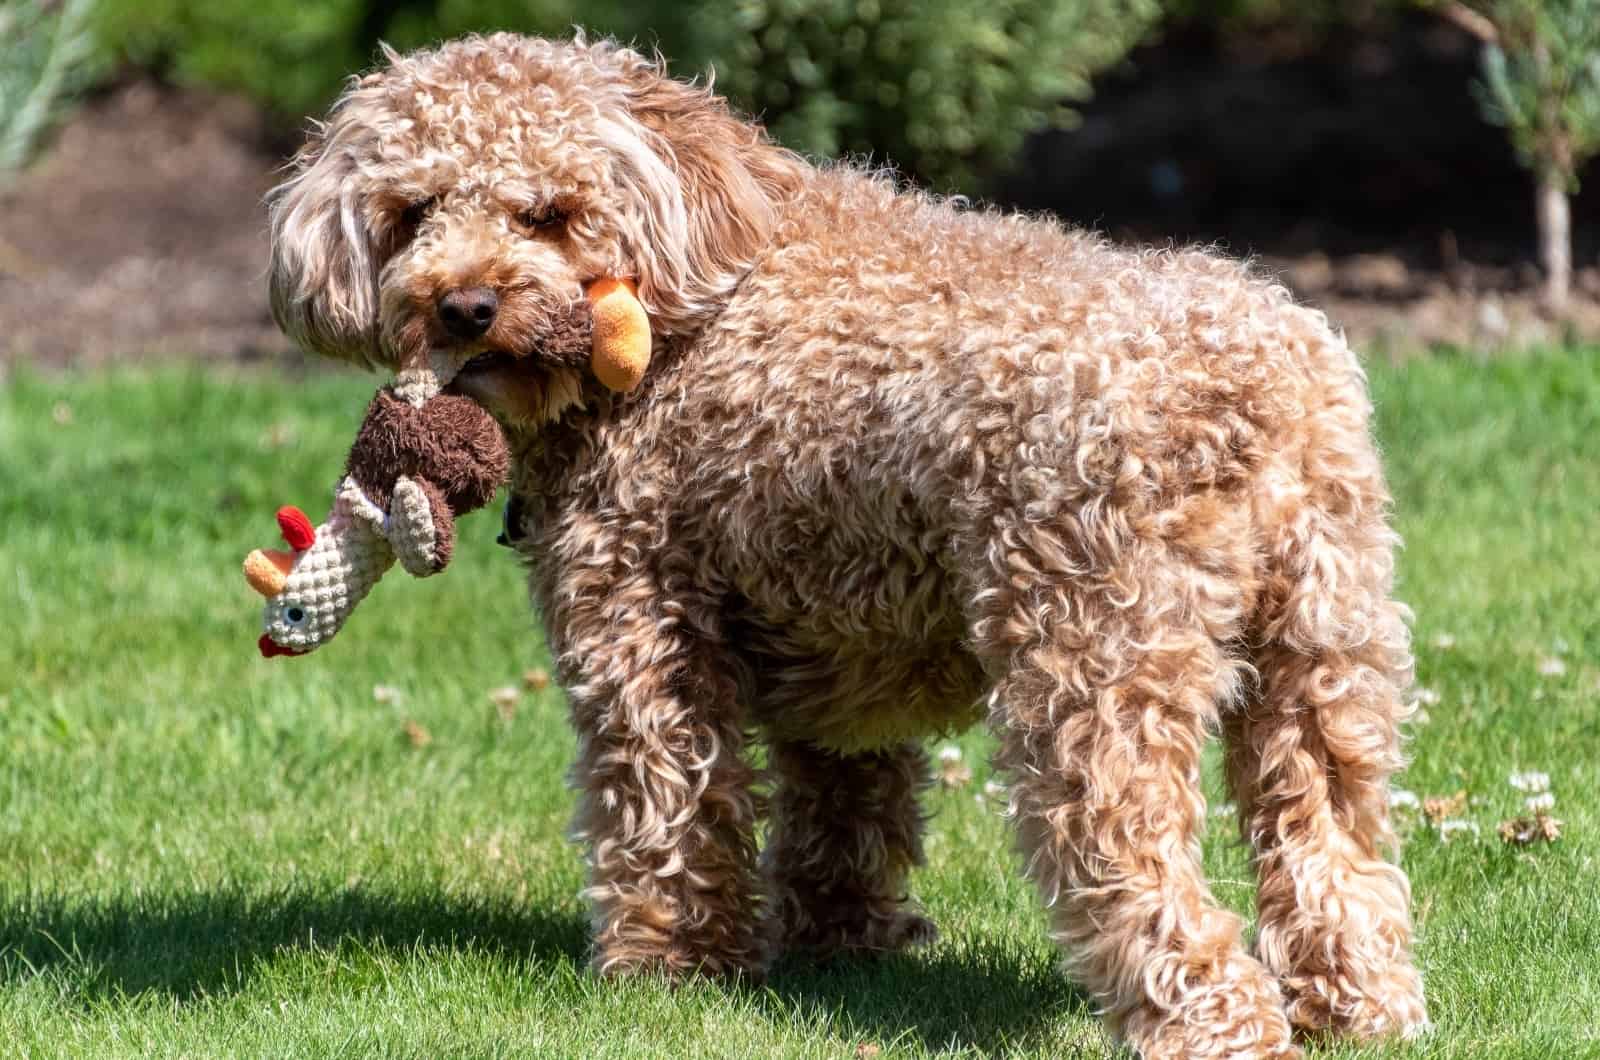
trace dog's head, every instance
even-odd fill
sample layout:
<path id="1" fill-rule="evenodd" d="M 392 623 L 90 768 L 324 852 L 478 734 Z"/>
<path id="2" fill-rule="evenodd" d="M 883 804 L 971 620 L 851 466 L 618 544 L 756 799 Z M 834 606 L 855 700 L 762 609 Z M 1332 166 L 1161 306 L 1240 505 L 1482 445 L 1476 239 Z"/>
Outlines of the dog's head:
<path id="1" fill-rule="evenodd" d="M 275 317 L 290 337 L 323 354 L 400 369 L 440 352 L 510 355 L 557 371 L 577 372 L 587 339 L 585 284 L 604 276 L 631 277 L 657 336 L 689 333 L 714 312 L 771 236 L 780 207 L 802 179 L 803 162 L 769 143 L 758 127 L 737 119 L 709 89 L 669 79 L 659 64 L 609 42 L 558 42 L 499 33 L 405 56 L 387 50 L 383 69 L 354 81 L 291 165 L 290 175 L 269 196 L 272 238 L 271 293 Z"/>

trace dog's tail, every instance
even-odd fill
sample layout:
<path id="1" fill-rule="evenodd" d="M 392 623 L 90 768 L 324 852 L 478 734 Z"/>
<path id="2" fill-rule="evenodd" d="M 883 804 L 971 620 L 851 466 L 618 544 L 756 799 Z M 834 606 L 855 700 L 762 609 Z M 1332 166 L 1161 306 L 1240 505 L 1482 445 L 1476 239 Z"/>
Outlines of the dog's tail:
<path id="1" fill-rule="evenodd" d="M 1254 506 L 1263 586 L 1250 639 L 1260 680 L 1260 703 L 1254 712 L 1264 723 L 1247 758 L 1256 785 L 1306 769 L 1305 784 L 1326 783 L 1314 773 L 1338 772 L 1347 801 L 1339 810 L 1352 832 L 1388 842 L 1386 778 L 1402 765 L 1398 727 L 1411 714 L 1407 699 L 1412 671 L 1407 609 L 1392 597 L 1395 554 L 1400 542 L 1389 522 L 1390 498 L 1370 429 L 1372 409 L 1364 374 L 1351 351 L 1320 315 L 1307 310 L 1293 319 L 1310 358 L 1304 415 L 1293 421 L 1259 477 Z"/>
<path id="2" fill-rule="evenodd" d="M 1391 597 L 1397 536 L 1389 526 L 1389 499 L 1370 432 L 1370 405 L 1361 371 L 1346 347 L 1317 316 L 1310 340 L 1304 415 L 1287 424 L 1288 437 L 1265 468 L 1256 502 L 1263 585 L 1251 644 L 1259 680 L 1255 700 L 1224 714 L 1229 782 L 1238 803 L 1244 837 L 1254 846 L 1259 877 L 1257 954 L 1282 982 L 1289 1018 L 1299 1026 L 1368 1026 L 1407 1030 L 1425 1025 L 1421 984 L 1410 958 L 1409 882 L 1389 859 L 1396 842 L 1389 818 L 1389 777 L 1403 765 L 1401 727 L 1413 709 L 1406 700 L 1412 669 L 1406 609 Z M 1325 989 L 1343 970 L 1361 969 L 1366 981 L 1383 984 L 1379 993 Z"/>

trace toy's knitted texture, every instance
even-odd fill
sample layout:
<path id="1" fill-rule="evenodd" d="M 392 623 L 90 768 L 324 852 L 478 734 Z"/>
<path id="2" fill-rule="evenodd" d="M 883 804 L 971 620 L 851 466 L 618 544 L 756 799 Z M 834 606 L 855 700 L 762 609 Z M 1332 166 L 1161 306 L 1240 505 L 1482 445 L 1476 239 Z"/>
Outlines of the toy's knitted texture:
<path id="1" fill-rule="evenodd" d="M 389 536 L 402 565 L 411 575 L 423 577 L 436 573 L 448 559 L 453 541 L 441 539 L 434 514 L 435 504 L 430 500 L 426 487 L 402 475 L 396 482 L 390 508 Z"/>
<path id="2" fill-rule="evenodd" d="M 262 652 L 267 655 L 302 654 L 319 646 L 335 635 L 347 617 L 395 561 L 394 550 L 384 535 L 384 514 L 369 500 L 354 479 L 347 477 L 340 482 L 328 521 L 316 528 L 312 547 L 294 553 L 292 564 L 277 591 L 269 596 L 263 615 Z"/>

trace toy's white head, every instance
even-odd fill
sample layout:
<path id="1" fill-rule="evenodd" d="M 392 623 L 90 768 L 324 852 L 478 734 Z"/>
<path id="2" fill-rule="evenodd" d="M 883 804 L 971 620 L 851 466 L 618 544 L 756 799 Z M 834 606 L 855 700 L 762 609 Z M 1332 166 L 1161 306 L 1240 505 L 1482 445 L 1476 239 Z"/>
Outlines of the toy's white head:
<path id="1" fill-rule="evenodd" d="M 394 554 L 381 533 L 382 516 L 348 479 L 341 489 L 329 520 L 315 529 L 299 508 L 280 508 L 277 521 L 292 551 L 255 549 L 244 561 L 245 579 L 266 599 L 259 648 L 264 657 L 302 655 L 333 639 L 356 606 L 393 562 Z"/>

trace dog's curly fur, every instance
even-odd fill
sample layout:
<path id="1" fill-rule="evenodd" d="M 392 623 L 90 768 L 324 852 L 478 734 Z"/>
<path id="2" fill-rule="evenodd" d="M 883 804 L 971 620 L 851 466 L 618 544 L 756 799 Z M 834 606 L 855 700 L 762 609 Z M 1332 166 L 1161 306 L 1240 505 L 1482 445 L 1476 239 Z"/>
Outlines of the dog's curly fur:
<path id="1" fill-rule="evenodd" d="M 287 332 L 321 352 L 398 367 L 449 345 L 434 303 L 458 286 L 491 287 L 502 307 L 460 386 L 496 410 L 514 439 L 517 531 L 578 731 L 579 832 L 589 846 L 598 969 L 757 974 L 779 949 L 891 951 L 934 934 L 907 895 L 908 871 L 920 861 L 921 737 L 988 714 L 1022 849 L 1073 971 L 1145 1057 L 1289 1056 L 1297 1029 L 1365 1036 L 1414 1033 L 1426 1019 L 1412 958 L 1407 879 L 1393 863 L 1385 788 L 1399 756 L 1410 660 L 1404 609 L 1390 598 L 1394 546 L 1362 369 L 1327 321 L 1237 263 L 1202 251 L 1131 251 L 1043 220 L 963 208 L 849 166 L 817 168 L 775 146 L 705 88 L 668 79 L 659 64 L 612 44 L 495 35 L 400 57 L 352 85 L 271 198 L 274 308 Z M 1210 895 L 1199 864 L 1201 749 L 1210 731 L 1225 736 L 1229 779 L 1260 876 L 1258 940 L 1247 954 L 1239 921 Z M 586 373 L 583 284 L 608 273 L 634 277 L 657 334 L 654 364 L 633 394 L 609 394 Z M 771 836 L 758 855 L 756 775 L 743 753 L 753 731 L 771 743 Z"/>

